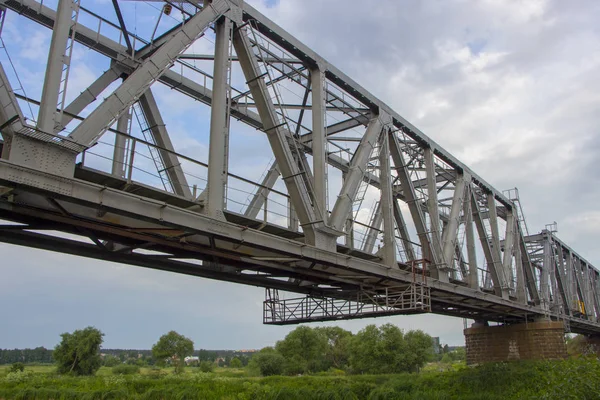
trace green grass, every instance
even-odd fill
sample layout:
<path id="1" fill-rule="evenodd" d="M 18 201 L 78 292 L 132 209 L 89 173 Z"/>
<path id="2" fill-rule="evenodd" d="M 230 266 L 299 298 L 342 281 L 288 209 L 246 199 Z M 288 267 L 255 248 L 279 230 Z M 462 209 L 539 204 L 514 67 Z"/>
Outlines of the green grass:
<path id="1" fill-rule="evenodd" d="M 0 399 L 38 399 L 42 400 L 75 399 L 218 399 L 231 400 L 270 399 L 295 400 L 326 399 L 331 400 L 366 399 L 375 400 L 420 399 L 426 400 L 475 399 L 499 400 L 510 399 L 570 399 L 587 400 L 600 399 L 600 362 L 596 359 L 576 359 L 571 360 L 548 362 L 525 362 L 505 364 L 492 364 L 474 368 L 468 368 L 461 364 L 453 364 L 447 371 L 439 371 L 434 363 L 419 374 L 314 376 L 291 377 L 279 376 L 264 378 L 247 376 L 244 369 L 235 370 L 220 368 L 211 373 L 201 373 L 195 368 L 187 368 L 184 374 L 177 376 L 172 374 L 172 369 L 156 370 L 145 368 L 136 376 L 112 376 L 110 368 L 102 368 L 95 377 L 72 377 L 55 375 L 52 366 L 27 367 L 24 375 L 10 375 L 0 378 Z M 7 369 L 2 367 L 0 374 Z"/>

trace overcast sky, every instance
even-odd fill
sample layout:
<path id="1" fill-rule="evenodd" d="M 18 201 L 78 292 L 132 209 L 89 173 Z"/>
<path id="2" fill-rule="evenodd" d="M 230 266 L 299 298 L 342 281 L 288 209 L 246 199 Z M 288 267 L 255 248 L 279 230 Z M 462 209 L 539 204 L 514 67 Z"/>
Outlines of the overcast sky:
<path id="1" fill-rule="evenodd" d="M 600 144 L 600 1 L 513 1 L 505 0 L 457 1 L 380 1 L 372 3 L 358 0 L 251 1 L 261 11 L 380 98 L 500 190 L 518 187 L 530 232 L 538 232 L 548 223 L 558 221 L 558 236 L 596 266 L 600 266 L 600 192 L 598 159 Z M 226 349 L 258 348 L 272 344 L 294 327 L 265 326 L 261 324 L 264 289 L 195 278 L 0 244 L 2 263 L 0 269 L 0 348 L 54 346 L 62 332 L 93 325 L 105 332 L 105 348 L 150 348 L 159 336 L 173 329 L 193 339 L 197 348 Z M 39 93 L 49 41 L 49 31 L 10 13 L 3 34 L 27 92 Z M 429 315 L 341 322 L 335 324 L 356 331 L 371 323 L 393 322 L 404 329 L 420 329 L 454 346 L 464 343 L 462 319 Z M 177 150 L 206 157 L 206 135 L 195 136 L 185 127 L 198 121 L 205 123 L 208 108 L 192 103 L 164 115 Z M 91 51 L 83 50 L 76 54 L 81 61 L 73 71 L 72 93 L 77 94 L 106 68 Z M 260 154 L 249 160 L 246 142 L 232 145 L 232 149 L 247 157 L 235 168 L 263 170 L 271 154 Z M 135 14 L 130 3 L 125 19 L 134 20 L 139 30 L 153 26 L 157 13 Z M 158 87 L 159 103 L 169 103 L 170 91 Z M 111 2 L 99 1 L 93 5 L 105 7 Z M 91 0 L 82 0 L 82 5 L 92 7 Z"/>

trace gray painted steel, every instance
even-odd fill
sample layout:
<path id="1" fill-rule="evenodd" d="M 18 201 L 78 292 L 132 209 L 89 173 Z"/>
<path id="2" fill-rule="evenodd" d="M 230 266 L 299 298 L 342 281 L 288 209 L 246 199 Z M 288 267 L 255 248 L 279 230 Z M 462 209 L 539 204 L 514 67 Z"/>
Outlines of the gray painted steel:
<path id="1" fill-rule="evenodd" d="M 59 12 L 32 0 L 0 0 L 3 7 L 50 28 L 56 26 L 50 48 L 37 128 L 26 124 L 9 80 L 0 67 L 0 131 L 3 139 L 0 166 L 0 218 L 25 225 L 0 225 L 0 241 L 163 270 L 269 288 L 263 322 L 281 324 L 426 312 L 510 323 L 546 318 L 562 320 L 571 332 L 600 333 L 600 272 L 548 230 L 525 237 L 524 217 L 514 201 L 505 196 L 378 99 L 303 44 L 241 0 L 215 0 L 204 8 L 194 3 L 185 4 L 186 20 L 154 39 L 132 36 L 121 17 L 118 22 L 93 17 L 129 35 L 126 47 L 77 21 L 76 14 L 88 12 L 73 0 L 59 0 Z M 151 88 L 157 81 L 211 108 L 208 164 L 183 155 L 170 138 Z M 274 158 L 263 178 L 249 178 L 229 172 L 229 131 L 232 117 L 264 133 Z M 110 67 L 69 105 L 63 108 L 70 60 L 62 57 L 74 40 L 105 56 Z M 182 53 L 210 27 L 216 31 L 215 54 L 199 57 L 213 65 L 207 71 L 188 63 Z M 86 160 L 106 130 L 116 135 L 110 172 L 88 167 Z M 140 146 L 159 156 L 156 173 L 170 183 L 161 188 L 134 179 L 133 170 L 140 168 Z M 140 109 L 152 141 L 130 135 L 130 109 Z M 236 182 L 253 187 L 241 210 L 230 208 Z M 95 245 L 53 236 L 48 230 L 88 236 Z M 207 185 L 203 188 L 189 185 L 197 169 L 206 169 Z M 119 78 L 125 79 L 100 105 L 94 105 L 99 94 Z M 246 83 L 232 88 L 232 63 L 241 67 Z M 375 198 L 380 202 L 371 222 L 360 218 Z M 281 299 L 276 289 L 306 295 L 300 299 Z M 333 186 L 328 170 L 339 169 L 344 180 Z M 133 252 L 137 248 L 159 251 L 161 256 Z M 295 90 L 301 103 L 279 89 Z M 88 117 L 79 116 L 84 108 L 96 106 Z M 76 125 L 68 137 L 60 133 L 70 124 Z M 274 204 L 287 209 L 277 214 L 269 208 Z M 280 176 L 286 189 L 274 189 Z M 332 193 L 331 187 L 341 187 L 340 193 Z M 305 312 L 293 312 L 300 305 Z M 345 245 L 337 244 L 344 235 Z"/>

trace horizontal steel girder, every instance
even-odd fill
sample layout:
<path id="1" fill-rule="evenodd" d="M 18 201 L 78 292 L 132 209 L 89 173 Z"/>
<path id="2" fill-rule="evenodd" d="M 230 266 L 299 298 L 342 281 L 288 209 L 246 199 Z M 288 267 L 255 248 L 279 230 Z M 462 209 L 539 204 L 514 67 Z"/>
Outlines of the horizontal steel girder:
<path id="1" fill-rule="evenodd" d="M 174 231 L 186 237 L 185 241 L 204 257 L 229 259 L 236 257 L 245 265 L 288 273 L 291 268 L 298 274 L 305 274 L 306 280 L 311 280 L 310 271 L 302 271 L 310 266 L 320 274 L 331 275 L 331 284 L 342 286 L 347 285 L 361 285 L 370 277 L 382 287 L 413 282 L 413 275 L 407 271 L 390 269 L 380 264 L 350 256 L 341 257 L 338 253 L 325 250 L 232 223 L 219 221 L 169 204 L 84 181 L 62 178 L 0 160 L 0 184 L 14 189 L 21 202 L 25 203 L 36 195 L 54 199 L 63 203 L 65 208 L 74 210 L 73 218 L 87 221 L 98 226 L 96 230 L 101 231 L 101 226 L 106 224 L 99 215 L 112 214 L 111 221 L 136 221 L 135 226 L 148 226 L 148 231 L 157 233 L 158 228 Z M 459 309 L 481 310 L 494 315 L 499 320 L 511 315 L 515 318 L 523 317 L 544 316 L 544 311 L 539 307 L 517 303 L 452 283 L 444 283 L 424 276 L 423 282 L 431 289 L 432 309 L 437 312 L 455 315 Z M 30 207 L 48 216 L 47 222 L 57 213 L 49 209 L 39 209 L 46 202 L 32 201 Z M 2 213 L 3 219 L 17 214 L 11 212 L 11 203 L 5 200 L 2 207 L 6 212 Z M 580 320 L 572 321 L 590 329 L 600 329 L 600 324 Z M 172 245 L 171 253 L 176 255 L 180 250 L 177 239 Z M 462 303 L 467 299 L 475 300 L 477 304 Z M 36 215 L 36 220 L 43 224 L 44 218 Z M 316 286 L 315 293 L 325 291 Z M 132 233 L 131 229 L 124 226 L 125 230 Z M 297 292 L 307 292 L 298 287 Z M 165 252 L 166 248 L 160 247 L 161 252 Z M 76 223 L 70 223 L 75 230 Z M 350 278 L 355 274 L 360 278 Z"/>

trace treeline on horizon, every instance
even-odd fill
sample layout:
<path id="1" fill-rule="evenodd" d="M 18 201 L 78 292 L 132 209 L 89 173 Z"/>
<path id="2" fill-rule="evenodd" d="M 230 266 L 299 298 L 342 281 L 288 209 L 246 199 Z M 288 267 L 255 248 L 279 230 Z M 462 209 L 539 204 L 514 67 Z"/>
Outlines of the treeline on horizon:
<path id="1" fill-rule="evenodd" d="M 5 365 L 17 363 L 32 364 L 53 364 L 55 361 L 52 356 L 54 350 L 41 346 L 36 348 L 14 349 L 0 349 L 0 365 Z M 152 350 L 144 349 L 102 349 L 100 352 L 110 359 L 115 359 L 122 363 L 135 363 L 147 365 L 153 365 Z M 230 360 L 237 357 L 246 365 L 252 353 L 235 350 L 212 350 L 200 349 L 194 351 L 192 355 L 198 357 L 199 361 L 213 361 L 218 360 L 217 364 L 222 364 L 227 365 Z"/>

